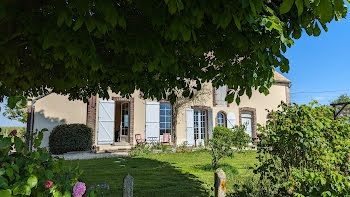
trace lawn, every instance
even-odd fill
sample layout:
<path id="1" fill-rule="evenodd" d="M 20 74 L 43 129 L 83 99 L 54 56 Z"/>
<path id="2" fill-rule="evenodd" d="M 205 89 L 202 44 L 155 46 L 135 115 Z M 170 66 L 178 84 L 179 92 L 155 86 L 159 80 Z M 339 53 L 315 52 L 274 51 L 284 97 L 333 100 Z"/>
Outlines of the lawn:
<path id="1" fill-rule="evenodd" d="M 214 171 L 210 166 L 211 157 L 209 153 L 204 151 L 196 151 L 198 152 L 174 153 L 170 153 L 148 154 L 136 157 L 99 159 L 86 160 L 66 161 L 69 165 L 75 166 L 77 163 L 84 171 L 82 179 L 88 186 L 106 183 L 111 187 L 110 191 L 104 190 L 103 196 L 121 196 L 122 188 L 122 179 L 129 172 L 134 178 L 134 196 L 151 196 L 155 197 L 162 196 L 208 196 L 213 195 L 212 189 L 214 182 Z M 227 190 L 231 192 L 233 184 L 253 174 L 254 165 L 257 161 L 256 156 L 256 151 L 248 151 L 245 153 L 236 153 L 234 158 L 225 158 L 219 161 L 219 167 L 223 168 L 227 176 Z"/>

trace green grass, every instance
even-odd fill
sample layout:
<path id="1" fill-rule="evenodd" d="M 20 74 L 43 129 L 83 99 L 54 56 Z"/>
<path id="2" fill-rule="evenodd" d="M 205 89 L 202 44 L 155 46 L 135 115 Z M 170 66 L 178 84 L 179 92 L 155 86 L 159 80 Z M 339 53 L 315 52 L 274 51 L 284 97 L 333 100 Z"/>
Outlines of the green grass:
<path id="1" fill-rule="evenodd" d="M 122 190 L 122 181 L 124 176 L 129 172 L 134 178 L 134 196 L 149 196 L 153 197 L 164 196 L 206 196 L 213 195 L 212 188 L 214 184 L 214 171 L 210 165 L 211 157 L 208 152 L 202 151 L 197 152 L 177 153 L 171 153 L 149 154 L 136 157 L 122 159 L 118 158 L 66 161 L 67 164 L 75 166 L 77 163 L 84 171 L 82 181 L 86 182 L 87 186 L 107 183 L 111 188 L 110 192 L 105 190 L 102 196 L 121 196 Z M 234 158 L 225 158 L 219 161 L 219 166 L 226 172 L 227 180 L 227 189 L 229 193 L 233 188 L 233 184 L 245 177 L 253 175 L 253 169 L 256 162 L 256 151 L 248 151 L 245 153 L 235 154 Z"/>

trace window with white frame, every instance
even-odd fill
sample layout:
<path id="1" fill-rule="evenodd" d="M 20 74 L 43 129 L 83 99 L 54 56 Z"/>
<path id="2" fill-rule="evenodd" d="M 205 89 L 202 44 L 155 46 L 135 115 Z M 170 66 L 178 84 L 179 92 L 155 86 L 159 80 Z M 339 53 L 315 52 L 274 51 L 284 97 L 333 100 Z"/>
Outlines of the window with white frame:
<path id="1" fill-rule="evenodd" d="M 223 112 L 219 112 L 217 115 L 217 126 L 222 126 L 226 127 L 226 118 L 224 113 Z"/>
<path id="2" fill-rule="evenodd" d="M 160 103 L 160 135 L 162 135 L 164 133 L 171 133 L 171 127 L 172 117 L 171 108 L 171 104 L 167 103 Z"/>
<path id="3" fill-rule="evenodd" d="M 204 110 L 194 110 L 194 139 L 197 140 L 204 140 L 207 128 L 206 119 L 206 111 Z"/>

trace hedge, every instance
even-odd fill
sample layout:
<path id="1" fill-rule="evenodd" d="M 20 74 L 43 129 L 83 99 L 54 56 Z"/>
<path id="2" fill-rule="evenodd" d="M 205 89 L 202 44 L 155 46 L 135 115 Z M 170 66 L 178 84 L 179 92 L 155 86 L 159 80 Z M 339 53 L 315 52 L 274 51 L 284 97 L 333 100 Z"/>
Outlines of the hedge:
<path id="1" fill-rule="evenodd" d="M 63 124 L 55 127 L 52 131 L 49 137 L 49 144 L 50 152 L 54 154 L 60 154 L 69 152 L 74 151 L 86 151 L 91 149 L 92 145 L 92 141 L 93 136 L 92 129 L 87 126 L 83 124 Z"/>

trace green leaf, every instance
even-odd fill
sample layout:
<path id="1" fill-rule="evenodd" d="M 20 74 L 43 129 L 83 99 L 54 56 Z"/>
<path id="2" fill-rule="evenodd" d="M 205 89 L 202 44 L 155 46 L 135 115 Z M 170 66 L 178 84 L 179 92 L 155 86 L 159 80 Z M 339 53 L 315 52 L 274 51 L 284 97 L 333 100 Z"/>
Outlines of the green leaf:
<path id="1" fill-rule="evenodd" d="M 250 4 L 249 0 L 242 0 L 242 8 L 248 8 L 249 4 Z"/>
<path id="2" fill-rule="evenodd" d="M 307 8 L 310 8 L 311 6 L 311 5 L 309 0 L 305 0 L 304 2 Z"/>
<path id="3" fill-rule="evenodd" d="M 54 197 L 63 197 L 62 193 L 59 191 L 55 190 L 53 194 Z"/>
<path id="4" fill-rule="evenodd" d="M 182 34 L 184 41 L 189 41 L 191 37 L 191 29 L 187 28 L 184 28 L 182 32 Z"/>
<path id="5" fill-rule="evenodd" d="M 317 37 L 318 36 L 321 34 L 321 31 L 317 23 L 315 23 L 315 26 L 313 30 L 313 35 Z"/>
<path id="6" fill-rule="evenodd" d="M 241 30 L 241 26 L 240 19 L 236 16 L 238 15 L 233 15 L 234 21 L 238 29 Z"/>
<path id="7" fill-rule="evenodd" d="M 69 191 L 65 191 L 64 196 L 65 197 L 71 197 L 71 192 Z"/>
<path id="8" fill-rule="evenodd" d="M 3 138 L 1 139 L 0 140 L 0 150 L 3 150 L 9 148 L 11 145 L 11 138 Z"/>
<path id="9" fill-rule="evenodd" d="M 67 15 L 65 11 L 62 11 L 58 17 L 57 22 L 57 24 L 60 28 L 61 27 L 67 17 Z"/>
<path id="10" fill-rule="evenodd" d="M 177 4 L 176 0 L 169 0 L 168 5 L 168 10 L 170 14 L 174 14 L 176 12 L 177 8 Z"/>
<path id="11" fill-rule="evenodd" d="M 0 188 L 8 188 L 8 183 L 7 179 L 6 179 L 2 176 L 0 176 Z"/>
<path id="12" fill-rule="evenodd" d="M 295 0 L 295 2 L 298 12 L 298 16 L 301 16 L 302 12 L 303 14 L 303 9 L 304 5 L 303 4 L 303 0 Z"/>
<path id="13" fill-rule="evenodd" d="M 6 189 L 8 190 L 0 190 L 0 196 L 3 197 L 12 197 L 11 193 L 12 193 L 10 189 Z"/>
<path id="14" fill-rule="evenodd" d="M 6 175 L 11 179 L 9 180 L 13 180 L 14 179 L 13 170 L 12 168 L 7 168 L 5 171 Z"/>
<path id="15" fill-rule="evenodd" d="M 332 4 L 330 0 L 321 0 L 319 5 L 318 7 L 320 20 L 322 24 L 329 22 L 333 19 L 334 15 L 333 12 L 333 8 Z"/>
<path id="16" fill-rule="evenodd" d="M 302 30 L 300 29 L 302 28 L 297 28 L 299 29 L 295 29 L 292 34 L 293 38 L 298 39 L 301 37 Z"/>
<path id="17" fill-rule="evenodd" d="M 251 9 L 251 10 L 253 13 L 253 15 L 256 15 L 256 10 L 253 0 L 249 0 L 250 5 Z"/>
<path id="18" fill-rule="evenodd" d="M 23 189 L 24 191 L 24 195 L 29 196 L 30 196 L 31 192 L 31 188 L 27 185 L 24 185 Z"/>
<path id="19" fill-rule="evenodd" d="M 87 18 L 89 19 L 85 20 L 85 23 L 87 28 L 89 32 L 92 32 L 95 28 L 96 27 L 93 20 L 91 18 Z"/>
<path id="20" fill-rule="evenodd" d="M 126 28 L 126 21 L 124 17 L 120 16 L 118 18 L 118 25 L 124 28 Z"/>
<path id="21" fill-rule="evenodd" d="M 295 0 L 284 0 L 280 7 L 280 14 L 284 14 L 288 12 L 289 12 L 293 5 L 294 1 Z"/>
<path id="22" fill-rule="evenodd" d="M 177 0 L 177 6 L 178 10 L 183 10 L 184 8 L 184 6 L 181 0 Z"/>
<path id="23" fill-rule="evenodd" d="M 84 22 L 82 17 L 81 17 L 77 19 L 74 25 L 73 30 L 76 31 L 81 28 L 81 27 Z"/>
<path id="24" fill-rule="evenodd" d="M 27 183 L 30 188 L 32 188 L 36 186 L 38 182 L 38 180 L 36 176 L 32 175 L 32 176 L 28 178 Z"/>

